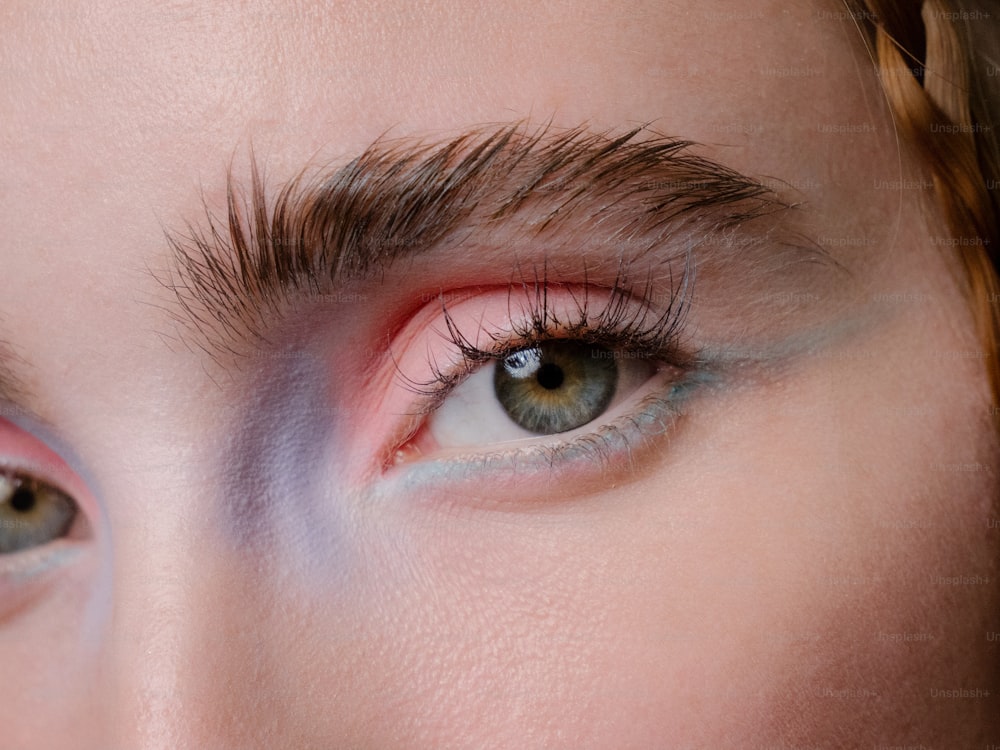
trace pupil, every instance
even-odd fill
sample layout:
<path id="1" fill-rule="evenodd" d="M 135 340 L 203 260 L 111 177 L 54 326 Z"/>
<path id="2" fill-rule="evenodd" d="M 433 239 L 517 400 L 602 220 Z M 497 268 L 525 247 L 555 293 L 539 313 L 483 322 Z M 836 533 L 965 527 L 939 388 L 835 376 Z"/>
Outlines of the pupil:
<path id="1" fill-rule="evenodd" d="M 560 387 L 564 380 L 564 374 L 562 369 L 557 365 L 550 363 L 544 363 L 538 370 L 536 376 L 539 385 L 548 390 L 553 390 Z"/>
<path id="2" fill-rule="evenodd" d="M 11 497 L 9 501 L 12 508 L 19 512 L 28 512 L 32 510 L 36 503 L 35 494 L 28 489 L 22 488 L 18 488 Z"/>

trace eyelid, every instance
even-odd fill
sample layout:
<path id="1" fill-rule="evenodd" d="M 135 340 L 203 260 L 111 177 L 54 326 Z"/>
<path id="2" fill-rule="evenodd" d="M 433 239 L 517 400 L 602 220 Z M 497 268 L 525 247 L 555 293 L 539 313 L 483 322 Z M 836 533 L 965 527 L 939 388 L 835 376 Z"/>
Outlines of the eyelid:
<path id="1" fill-rule="evenodd" d="M 633 480 L 636 467 L 655 457 L 663 457 L 661 438 L 677 429 L 686 414 L 682 407 L 688 395 L 696 391 L 696 377 L 675 384 L 675 393 L 664 396 L 649 395 L 629 414 L 603 426 L 600 430 L 549 445 L 538 445 L 525 450 L 464 453 L 438 460 L 417 462 L 391 467 L 385 472 L 386 492 L 406 497 L 408 502 L 433 506 L 445 505 L 460 510 L 473 508 L 506 512 L 536 511 L 566 502 L 574 502 L 609 485 Z M 539 487 L 543 487 L 544 504 L 539 504 Z M 440 493 L 442 484 L 448 485 L 448 493 Z"/>
<path id="2" fill-rule="evenodd" d="M 544 293 L 544 316 L 538 318 L 538 288 L 507 285 L 477 289 L 466 299 L 456 290 L 447 293 L 454 304 L 435 299 L 417 312 L 396 337 L 391 346 L 395 375 L 395 391 L 404 391 L 405 410 L 397 406 L 389 409 L 403 419 L 379 453 L 383 473 L 395 463 L 395 452 L 420 430 L 427 416 L 469 373 L 476 371 L 485 359 L 497 359 L 512 349 L 555 338 L 583 339 L 600 328 L 609 348 L 642 350 L 658 363 L 685 366 L 678 342 L 682 329 L 680 308 L 657 309 L 645 298 L 638 298 L 626 289 L 566 284 L 547 284 Z"/>
<path id="3" fill-rule="evenodd" d="M 96 502 L 81 479 L 48 443 L 30 430 L 0 417 L 0 470 L 11 474 L 24 476 L 49 485 L 68 496 L 76 505 L 75 518 L 66 534 L 45 544 L 28 548 L 11 554 L 0 555 L 0 627 L 29 608 L 61 581 L 71 580 L 66 577 L 71 567 L 79 573 L 87 558 L 91 564 L 97 559 L 87 553 L 90 546 L 84 543 L 93 538 L 99 517 Z"/>
<path id="4" fill-rule="evenodd" d="M 44 441 L 27 430 L 5 419 L 0 418 L 0 470 L 11 474 L 28 476 L 52 486 L 68 495 L 79 507 L 79 521 L 86 525 L 82 530 L 74 523 L 74 536 L 92 531 L 99 516 L 96 502 L 88 488 L 62 457 Z"/>
<path id="5" fill-rule="evenodd" d="M 425 306 L 404 329 L 393 348 L 400 377 L 416 389 L 431 385 L 433 381 L 421 381 L 411 374 L 421 368 L 405 358 L 411 349 L 410 342 L 430 329 L 434 338 L 425 355 L 436 375 L 450 370 L 465 374 L 477 368 L 469 366 L 491 359 L 500 359 L 512 350 L 563 337 L 620 349 L 624 340 L 631 348 L 684 364 L 681 360 L 694 358 L 682 354 L 679 343 L 686 308 L 673 297 L 666 309 L 658 310 L 648 301 L 649 289 L 644 290 L 645 297 L 637 297 L 625 286 L 606 287 L 584 284 L 555 284 L 547 282 L 536 286 L 509 285 L 483 289 L 466 299 L 450 291 L 447 299 L 459 299 L 457 303 L 445 302 L 445 298 Z"/>

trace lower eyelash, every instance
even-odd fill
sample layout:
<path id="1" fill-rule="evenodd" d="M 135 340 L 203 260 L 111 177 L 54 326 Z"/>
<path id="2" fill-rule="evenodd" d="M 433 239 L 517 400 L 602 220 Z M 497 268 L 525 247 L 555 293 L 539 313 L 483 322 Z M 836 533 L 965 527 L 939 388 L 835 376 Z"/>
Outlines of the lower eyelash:
<path id="1" fill-rule="evenodd" d="M 602 475 L 608 472 L 631 472 L 636 464 L 635 453 L 651 445 L 655 439 L 674 429 L 677 423 L 687 412 L 682 408 L 687 399 L 702 385 L 703 378 L 693 375 L 672 383 L 667 394 L 647 395 L 628 413 L 594 431 L 550 445 L 540 444 L 502 451 L 462 454 L 409 465 L 405 475 L 406 491 L 417 491 L 425 483 L 436 486 L 443 481 L 481 480 L 482 476 L 498 477 L 502 471 L 509 476 L 527 476 L 541 473 L 569 473 L 575 475 Z"/>

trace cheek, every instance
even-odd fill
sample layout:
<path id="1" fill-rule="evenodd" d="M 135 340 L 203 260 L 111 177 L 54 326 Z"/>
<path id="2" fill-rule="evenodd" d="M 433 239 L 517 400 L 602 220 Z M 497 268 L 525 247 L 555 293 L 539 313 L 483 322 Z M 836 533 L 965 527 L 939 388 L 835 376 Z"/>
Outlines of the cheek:
<path id="1" fill-rule="evenodd" d="M 576 747 L 721 746 L 734 735 L 767 747 L 849 736 L 857 744 L 950 742 L 964 726 L 984 726 L 992 702 L 938 698 L 936 691 L 961 687 L 997 691 L 986 655 L 989 613 L 997 611 L 995 554 L 998 532 L 988 524 L 996 444 L 985 423 L 987 397 L 976 389 L 977 370 L 936 355 L 918 341 L 903 347 L 895 330 L 868 344 L 882 358 L 834 357 L 806 364 L 769 385 L 692 400 L 689 418 L 670 441 L 656 471 L 603 493 L 528 512 L 489 512 L 456 504 L 352 503 L 350 562 L 324 590 L 234 591 L 231 609 L 253 611 L 261 658 L 241 668 L 269 675 L 291 725 L 377 747 L 473 745 Z M 222 635 L 204 655 L 253 652 L 225 645 Z"/>
<path id="2" fill-rule="evenodd" d="M 350 647 L 354 691 L 348 701 L 359 725 L 376 726 L 392 705 L 394 727 L 385 726 L 384 747 L 401 735 L 444 745 L 458 737 L 486 744 L 536 737 L 547 746 L 646 746 L 660 742 L 718 744 L 731 735 L 766 742 L 816 741 L 848 732 L 856 742 L 949 740 L 964 727 L 983 727 L 992 702 L 939 698 L 941 690 L 976 687 L 997 694 L 992 669 L 985 659 L 989 613 L 997 611 L 995 543 L 987 499 L 997 495 L 989 463 L 996 443 L 984 424 L 984 401 L 971 372 L 940 360 L 901 388 L 893 374 L 911 363 L 912 352 L 869 366 L 850 359 L 806 366 L 781 383 L 692 405 L 692 418 L 672 442 L 657 472 L 620 488 L 533 514 L 405 506 L 374 512 L 360 526 L 367 531 L 356 552 L 365 567 L 352 594 L 364 638 Z"/>
<path id="3" fill-rule="evenodd" d="M 98 746 L 100 731 L 100 695 L 93 690 L 93 675 L 97 659 L 92 641 L 85 641 L 81 649 L 80 622 L 87 623 L 89 586 L 97 574 L 97 563 L 94 556 L 82 556 L 73 565 L 54 573 L 52 583 L 43 590 L 39 601 L 10 620 L 0 623 L 0 651 L 3 655 L 4 675 L 17 675 L 17 680 L 4 680 L 0 688 L 0 723 L 4 745 L 12 747 L 61 747 L 67 737 L 73 737 L 79 747 Z"/>
<path id="4" fill-rule="evenodd" d="M 686 510 L 663 513 L 663 519 L 688 530 L 673 535 L 670 554 L 650 544 L 642 551 L 648 569 L 663 571 L 654 590 L 671 592 L 645 614 L 635 652 L 664 653 L 654 638 L 668 622 L 687 643 L 666 646 L 672 664 L 685 663 L 702 675 L 701 689 L 681 691 L 664 683 L 664 705 L 682 694 L 741 718 L 764 741 L 815 740 L 849 728 L 857 742 L 953 740 L 960 731 L 981 731 L 996 704 L 996 668 L 985 638 L 997 610 L 997 531 L 990 526 L 990 507 L 998 491 L 995 474 L 996 441 L 984 416 L 988 409 L 978 370 L 901 342 L 897 331 L 871 343 L 879 361 L 827 360 L 790 375 L 786 383 L 735 397 L 702 414 L 704 434 L 688 433 L 695 462 L 670 475 L 675 487 L 695 488 Z M 936 696 L 951 686 L 981 688 L 984 697 L 958 700 Z"/>

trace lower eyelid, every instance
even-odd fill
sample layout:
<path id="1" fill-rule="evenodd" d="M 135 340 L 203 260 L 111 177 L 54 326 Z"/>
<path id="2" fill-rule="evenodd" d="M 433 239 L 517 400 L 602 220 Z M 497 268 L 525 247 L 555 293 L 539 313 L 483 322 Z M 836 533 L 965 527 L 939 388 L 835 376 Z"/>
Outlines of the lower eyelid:
<path id="1" fill-rule="evenodd" d="M 81 554 L 82 548 L 74 539 L 66 537 L 42 546 L 29 549 L 22 552 L 0 556 L 0 582 L 17 585 L 25 583 L 74 560 Z"/>
<path id="2" fill-rule="evenodd" d="M 533 507 L 539 502 L 539 485 L 548 487 L 543 497 L 545 502 L 557 501 L 556 492 L 571 499 L 606 487 L 609 482 L 626 481 L 637 465 L 647 459 L 662 455 L 660 440 L 679 428 L 679 423 L 686 417 L 685 402 L 699 390 L 701 378 L 694 376 L 674 381 L 645 396 L 595 430 L 567 433 L 562 439 L 540 438 L 517 449 L 484 452 L 456 451 L 451 455 L 390 467 L 384 477 L 390 487 L 404 493 L 414 501 L 435 504 L 450 502 L 506 510 L 523 510 L 526 502 Z M 441 486 L 448 486 L 447 498 L 442 501 Z M 488 478 L 490 490 L 484 491 L 483 480 Z"/>

